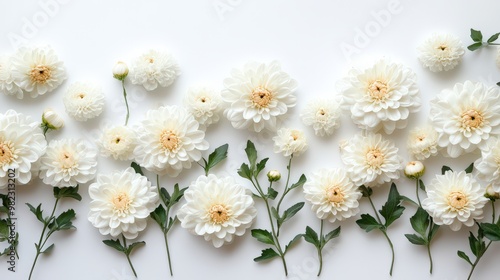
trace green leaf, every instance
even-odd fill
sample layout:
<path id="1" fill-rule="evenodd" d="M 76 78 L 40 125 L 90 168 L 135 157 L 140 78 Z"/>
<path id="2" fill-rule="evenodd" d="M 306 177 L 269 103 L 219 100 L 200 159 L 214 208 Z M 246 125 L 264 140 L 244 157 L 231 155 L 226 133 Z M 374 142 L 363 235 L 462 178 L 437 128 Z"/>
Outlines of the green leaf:
<path id="1" fill-rule="evenodd" d="M 421 179 L 417 179 L 419 180 L 419 185 L 420 189 L 423 189 L 421 190 L 426 191 L 426 188 L 424 183 Z"/>
<path id="2" fill-rule="evenodd" d="M 269 249 L 264 249 L 259 257 L 252 259 L 256 262 L 258 262 L 274 258 L 279 256 L 279 254 L 271 248 L 267 248 Z"/>
<path id="3" fill-rule="evenodd" d="M 54 230 L 52 231 L 66 230 L 70 229 L 75 228 L 72 223 L 71 221 L 76 217 L 76 212 L 72 209 L 70 209 L 62 213 L 49 225 L 49 229 Z"/>
<path id="4" fill-rule="evenodd" d="M 433 238 L 437 232 L 437 231 L 440 227 L 439 225 L 435 224 L 433 224 L 433 225 L 430 231 L 429 232 L 428 239 L 429 243 Z"/>
<path id="5" fill-rule="evenodd" d="M 278 193 L 276 190 L 271 187 L 270 188 L 269 186 L 268 191 L 266 196 L 270 199 L 273 200 L 277 197 Z"/>
<path id="6" fill-rule="evenodd" d="M 208 159 L 208 163 L 205 163 L 205 171 L 207 172 L 215 166 L 220 162 L 226 158 L 227 158 L 228 150 L 228 144 L 225 144 L 217 148 L 209 155 Z"/>
<path id="7" fill-rule="evenodd" d="M 114 240 L 110 239 L 112 240 L 103 240 L 103 243 L 110 247 L 111 247 L 121 252 L 125 252 L 125 248 L 122 245 L 118 239 Z"/>
<path id="8" fill-rule="evenodd" d="M 485 237 L 492 241 L 499 241 L 500 239 L 500 226 L 496 224 L 488 223 L 482 223 L 481 222 L 480 227 L 483 231 Z"/>
<path id="9" fill-rule="evenodd" d="M 482 42 L 483 36 L 481 32 L 482 31 L 476 30 L 475 30 L 471 28 L 471 30 L 469 31 L 471 31 L 470 35 L 471 39 L 475 42 Z"/>
<path id="10" fill-rule="evenodd" d="M 307 179 L 305 175 L 303 174 L 302 174 L 297 182 L 291 185 L 289 189 L 290 190 L 295 189 L 293 188 L 301 187 L 306 183 Z"/>
<path id="11" fill-rule="evenodd" d="M 259 162 L 256 167 L 255 174 L 256 178 L 260 172 L 264 169 L 269 158 L 265 158 Z"/>
<path id="12" fill-rule="evenodd" d="M 466 173 L 468 174 L 472 172 L 474 168 L 474 163 L 471 163 L 465 170 Z"/>
<path id="13" fill-rule="evenodd" d="M 140 242 L 135 242 L 131 244 L 126 248 L 125 249 L 124 253 L 127 255 L 130 255 L 134 249 L 138 246 L 141 246 L 146 244 L 146 242 L 142 241 L 138 241 Z"/>
<path id="14" fill-rule="evenodd" d="M 290 248 L 299 240 L 301 239 L 302 235 L 303 234 L 298 234 L 285 246 L 285 250 L 284 253 L 286 253 L 289 249 Z"/>
<path id="15" fill-rule="evenodd" d="M 65 187 L 61 188 L 55 187 L 53 189 L 53 193 L 55 198 L 58 199 L 68 197 L 66 198 L 71 198 L 81 201 L 82 198 L 80 194 L 78 194 L 79 185 L 78 187 L 78 185 L 74 187 Z"/>
<path id="16" fill-rule="evenodd" d="M 450 167 L 443 165 L 441 169 L 442 176 L 443 175 L 444 175 L 446 171 L 453 171 Z"/>
<path id="17" fill-rule="evenodd" d="M 404 202 L 405 201 L 410 203 L 418 207 L 418 203 L 417 203 L 411 199 L 405 196 L 400 195 L 402 196 L 400 196 L 402 202 Z"/>
<path id="18" fill-rule="evenodd" d="M 324 244 L 321 245 L 323 246 L 331 240 L 339 236 L 341 231 L 341 227 L 340 226 L 330 232 L 324 236 Z"/>
<path id="19" fill-rule="evenodd" d="M 133 162 L 132 161 L 131 166 L 134 170 L 137 173 L 143 176 L 144 176 L 144 174 L 141 167 L 140 166 L 140 165 L 135 162 Z"/>
<path id="20" fill-rule="evenodd" d="M 275 243 L 272 235 L 269 231 L 261 229 L 252 229 L 251 232 L 252 237 L 256 238 L 259 241 L 263 243 L 268 244 L 275 245 Z"/>
<path id="21" fill-rule="evenodd" d="M 458 250 L 460 251 L 457 251 L 457 255 L 461 258 L 465 260 L 467 262 L 472 266 L 473 265 L 471 261 L 467 255 L 462 251 Z"/>
<path id="22" fill-rule="evenodd" d="M 32 213 L 35 214 L 36 218 L 41 222 L 45 224 L 45 221 L 43 217 L 43 210 L 41 210 L 41 203 L 36 207 L 38 208 L 34 208 L 31 204 L 27 203 L 26 204 L 29 208 Z"/>
<path id="23" fill-rule="evenodd" d="M 171 200 L 171 197 L 169 193 L 166 189 L 162 187 L 160 190 L 160 198 L 163 202 L 164 203 L 166 204 L 164 205 L 169 205 Z"/>
<path id="24" fill-rule="evenodd" d="M 54 247 L 55 244 L 53 243 L 44 250 L 39 253 L 45 254 L 43 253 L 50 253 L 50 252 Z"/>
<path id="25" fill-rule="evenodd" d="M 500 33 L 497 33 L 493 35 L 487 40 L 487 43 L 492 43 L 497 40 L 500 34 Z"/>
<path id="26" fill-rule="evenodd" d="M 240 176 L 249 180 L 252 180 L 252 172 L 250 170 L 249 166 L 245 163 L 244 162 L 238 170 L 238 173 Z"/>
<path id="27" fill-rule="evenodd" d="M 429 216 L 428 214 L 423 208 L 419 207 L 414 215 L 410 218 L 410 222 L 413 229 L 423 237 L 426 236 L 427 230 L 429 226 Z"/>
<path id="28" fill-rule="evenodd" d="M 251 169 L 253 170 L 255 166 L 257 157 L 257 151 L 254 144 L 249 139 L 247 142 L 247 146 L 245 149 L 246 154 L 250 164 Z"/>
<path id="29" fill-rule="evenodd" d="M 363 185 L 362 184 L 359 188 L 362 193 L 362 196 L 365 197 L 370 197 L 372 195 L 373 191 L 370 187 L 367 187 Z"/>
<path id="30" fill-rule="evenodd" d="M 287 221 L 292 218 L 295 214 L 301 210 L 305 204 L 304 202 L 301 202 L 297 203 L 286 210 L 284 212 L 282 218 L 283 219 L 282 222 L 283 223 Z"/>
<path id="31" fill-rule="evenodd" d="M 495 84 L 498 86 L 500 86 L 500 82 L 499 82 Z"/>
<path id="32" fill-rule="evenodd" d="M 6 219 L 1 219 L 0 222 L 0 242 L 4 242 L 4 241 L 8 240 L 10 234 L 9 233 L 9 227 L 8 223 Z"/>
<path id="33" fill-rule="evenodd" d="M 405 236 L 412 244 L 419 245 L 426 245 L 427 243 L 427 241 L 423 239 L 424 238 L 418 236 L 414 234 L 405 234 Z"/>
<path id="34" fill-rule="evenodd" d="M 397 189 L 396 185 L 392 182 L 387 202 L 384 204 L 379 212 L 385 219 L 385 227 L 388 227 L 396 220 L 402 215 L 405 208 L 402 206 L 400 206 L 401 201 L 402 201 Z"/>
<path id="35" fill-rule="evenodd" d="M 303 234 L 304 240 L 309 243 L 313 244 L 315 247 L 320 248 L 321 245 L 319 240 L 318 235 L 311 227 L 307 226 L 306 229 L 305 234 Z"/>
<path id="36" fill-rule="evenodd" d="M 356 222 L 360 228 L 368 232 L 372 231 L 374 229 L 379 229 L 383 228 L 383 225 L 379 224 L 375 219 L 375 218 L 368 214 L 362 214 L 360 219 L 356 220 Z"/>
<path id="37" fill-rule="evenodd" d="M 271 212 L 273 217 L 278 220 L 279 219 L 280 219 L 279 213 L 278 213 L 276 208 L 273 206 L 271 208 Z"/>
<path id="38" fill-rule="evenodd" d="M 481 239 L 483 238 L 477 238 L 472 234 L 474 233 L 470 232 L 469 239 L 469 245 L 471 250 L 473 254 L 477 257 L 481 256 L 484 252 L 485 246 L 484 242 Z"/>
<path id="39" fill-rule="evenodd" d="M 182 189 L 179 189 L 179 185 L 177 184 L 174 185 L 174 190 L 171 197 L 168 207 L 171 207 L 177 203 L 183 197 L 185 192 L 188 188 L 186 187 Z"/>
<path id="40" fill-rule="evenodd" d="M 481 42 L 477 42 L 477 43 L 472 44 L 467 47 L 470 51 L 474 51 L 482 47 L 482 43 Z"/>
<path id="41" fill-rule="evenodd" d="M 156 221 L 158 225 L 163 229 L 161 230 L 165 230 L 167 225 L 166 226 L 167 218 L 166 211 L 164 207 L 160 204 L 154 211 L 150 213 L 151 218 L 155 221 Z"/>

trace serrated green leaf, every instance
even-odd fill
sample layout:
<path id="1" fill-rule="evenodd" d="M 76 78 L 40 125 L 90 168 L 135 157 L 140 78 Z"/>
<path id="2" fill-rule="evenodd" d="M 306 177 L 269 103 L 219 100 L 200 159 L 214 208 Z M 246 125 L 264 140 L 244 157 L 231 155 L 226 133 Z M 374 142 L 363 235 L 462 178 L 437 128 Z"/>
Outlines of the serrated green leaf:
<path id="1" fill-rule="evenodd" d="M 305 234 L 303 234 L 304 240 L 309 243 L 313 244 L 316 248 L 320 248 L 321 245 L 320 242 L 318 235 L 311 227 L 307 226 L 306 229 Z"/>
<path id="2" fill-rule="evenodd" d="M 360 219 L 356 220 L 356 222 L 360 228 L 368 232 L 372 231 L 374 229 L 380 229 L 384 226 L 377 222 L 375 218 L 368 214 L 362 214 Z"/>
<path id="3" fill-rule="evenodd" d="M 79 187 L 78 185 L 74 187 L 64 187 L 62 188 L 54 187 L 53 190 L 54 197 L 57 199 L 66 198 L 71 198 L 81 201 L 82 199 L 81 195 L 78 193 Z"/>
<path id="4" fill-rule="evenodd" d="M 423 237 L 426 236 L 427 230 L 429 226 L 429 215 L 423 208 L 419 207 L 414 215 L 410 218 L 410 222 L 413 229 Z"/>
<path id="5" fill-rule="evenodd" d="M 426 245 L 427 243 L 427 241 L 423 239 L 424 238 L 418 236 L 414 234 L 405 234 L 405 236 L 408 240 L 410 242 L 415 245 Z"/>
<path id="6" fill-rule="evenodd" d="M 298 212 L 302 209 L 305 203 L 304 202 L 300 202 L 295 204 L 286 210 L 284 212 L 282 216 L 282 223 L 283 223 L 287 221 L 293 217 Z"/>
<path id="7" fill-rule="evenodd" d="M 473 265 L 470 259 L 464 252 L 459 250 L 458 252 L 457 250 L 457 255 L 461 258 L 465 260 L 467 262 L 472 266 Z"/>
<path id="8" fill-rule="evenodd" d="M 446 171 L 453 171 L 450 167 L 443 165 L 441 169 L 441 174 L 444 175 Z"/>
<path id="9" fill-rule="evenodd" d="M 478 42 L 473 44 L 472 44 L 467 47 L 470 51 L 474 51 L 482 47 L 482 42 Z"/>
<path id="10" fill-rule="evenodd" d="M 271 259 L 279 256 L 279 254 L 271 248 L 266 249 L 262 250 L 261 254 L 259 257 L 252 259 L 255 261 L 253 262 L 258 262 Z"/>
<path id="11" fill-rule="evenodd" d="M 294 189 L 298 187 L 302 187 L 307 181 L 306 175 L 302 174 L 297 182 L 291 185 L 289 189 L 290 190 Z"/>
<path id="12" fill-rule="evenodd" d="M 252 174 L 249 167 L 246 163 L 243 163 L 239 169 L 238 168 L 238 173 L 240 176 L 249 180 L 252 180 Z"/>
<path id="13" fill-rule="evenodd" d="M 118 239 L 114 240 L 110 239 L 111 240 L 103 240 L 103 243 L 110 247 L 111 247 L 121 252 L 125 252 L 125 248 L 122 245 Z"/>
<path id="14" fill-rule="evenodd" d="M 208 162 L 204 160 L 205 162 L 205 171 L 207 172 L 227 157 L 228 152 L 228 144 L 225 144 L 217 148 L 210 154 L 208 158 Z"/>
<path id="15" fill-rule="evenodd" d="M 251 230 L 251 235 L 259 241 L 266 244 L 275 245 L 275 243 L 272 235 L 269 231 L 261 229 L 255 229 Z"/>
<path id="16" fill-rule="evenodd" d="M 482 42 L 483 36 L 481 32 L 482 31 L 476 30 L 475 30 L 471 28 L 470 36 L 473 41 L 476 42 Z"/>
<path id="17" fill-rule="evenodd" d="M 245 149 L 246 154 L 250 164 L 251 169 L 253 170 L 255 166 L 257 158 L 257 151 L 255 147 L 254 143 L 249 140 L 247 141 L 247 145 Z"/>
<path id="18" fill-rule="evenodd" d="M 421 190 L 426 191 L 426 188 L 424 183 L 421 179 L 417 179 L 419 180 L 419 185 L 420 189 L 423 189 Z"/>
<path id="19" fill-rule="evenodd" d="M 339 236 L 341 231 L 341 227 L 340 226 L 325 235 L 323 239 L 324 239 L 324 244 L 321 245 L 323 246 L 331 240 L 338 237 Z"/>
<path id="20" fill-rule="evenodd" d="M 487 43 L 492 43 L 497 40 L 500 34 L 500 33 L 497 33 L 493 35 L 487 40 Z"/>
<path id="21" fill-rule="evenodd" d="M 263 159 L 257 164 L 255 172 L 255 177 L 257 177 L 261 171 L 265 168 L 266 164 L 269 159 L 270 158 L 265 158 Z"/>
<path id="22" fill-rule="evenodd" d="M 278 192 L 271 187 L 269 187 L 268 189 L 267 196 L 266 194 L 267 198 L 268 198 L 272 200 L 273 200 L 277 197 L 278 193 Z"/>
<path id="23" fill-rule="evenodd" d="M 373 191 L 370 187 L 367 187 L 363 185 L 362 184 L 359 188 L 362 193 L 362 196 L 365 197 L 370 197 L 372 195 Z"/>
<path id="24" fill-rule="evenodd" d="M 29 208 L 32 213 L 35 214 L 36 218 L 41 222 L 45 224 L 45 221 L 43 217 L 43 210 L 41 210 L 41 203 L 36 207 L 38 208 L 34 208 L 31 204 L 27 203 L 26 204 Z"/>
<path id="25" fill-rule="evenodd" d="M 167 219 L 166 212 L 165 208 L 160 204 L 154 211 L 150 213 L 151 218 L 163 229 L 161 230 L 165 230 L 166 226 Z"/>
<path id="26" fill-rule="evenodd" d="M 401 201 L 401 198 L 394 183 L 392 182 L 387 202 L 384 204 L 379 212 L 384 218 L 385 222 L 384 226 L 387 228 L 396 220 L 402 215 L 405 208 L 400 205 Z"/>
<path id="27" fill-rule="evenodd" d="M 484 236 L 490 240 L 493 241 L 499 241 L 500 239 L 500 226 L 496 224 L 488 223 L 482 223 L 481 222 L 480 227 L 483 231 Z"/>
<path id="28" fill-rule="evenodd" d="M 472 172 L 474 168 L 474 163 L 471 163 L 465 170 L 466 173 L 468 174 Z"/>
<path id="29" fill-rule="evenodd" d="M 285 250 L 284 253 L 286 253 L 291 247 L 292 246 L 299 240 L 301 239 L 302 235 L 303 234 L 298 234 L 285 246 Z"/>
<path id="30" fill-rule="evenodd" d="M 126 253 L 124 254 L 130 255 L 135 248 L 139 246 L 145 245 L 147 243 L 143 241 L 138 241 L 140 242 L 135 242 L 131 244 L 126 248 L 124 252 Z"/>
<path id="31" fill-rule="evenodd" d="M 144 172 L 143 172 L 141 167 L 140 166 L 140 165 L 135 162 L 133 162 L 132 161 L 131 166 L 134 170 L 137 173 L 143 176 L 144 176 Z"/>
<path id="32" fill-rule="evenodd" d="M 476 238 L 471 231 L 470 233 L 469 238 L 469 245 L 471 250 L 473 254 L 477 257 L 481 256 L 484 252 L 485 246 L 484 241 L 483 243 L 482 238 Z"/>

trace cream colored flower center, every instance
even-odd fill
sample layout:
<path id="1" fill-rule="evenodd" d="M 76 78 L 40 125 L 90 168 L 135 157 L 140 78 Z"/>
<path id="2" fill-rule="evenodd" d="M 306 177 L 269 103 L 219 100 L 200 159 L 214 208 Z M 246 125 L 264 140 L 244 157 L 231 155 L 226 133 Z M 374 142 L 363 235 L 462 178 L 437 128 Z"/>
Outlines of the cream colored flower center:
<path id="1" fill-rule="evenodd" d="M 164 148 L 170 151 L 173 151 L 177 149 L 179 144 L 179 139 L 175 133 L 169 130 L 165 130 L 161 133 L 160 138 L 160 142 Z"/>
<path id="2" fill-rule="evenodd" d="M 117 194 L 112 198 L 112 202 L 114 210 L 118 211 L 122 213 L 128 210 L 130 206 L 131 202 L 131 200 L 129 196 L 126 192 L 121 192 Z"/>
<path id="3" fill-rule="evenodd" d="M 483 116 L 477 111 L 473 109 L 471 109 L 462 113 L 461 117 L 462 119 L 462 127 L 467 130 L 473 130 L 482 126 L 483 124 Z"/>
<path id="4" fill-rule="evenodd" d="M 440 45 L 438 48 L 439 50 L 444 51 L 448 48 L 447 47 L 446 45 Z"/>
<path id="5" fill-rule="evenodd" d="M 209 102 L 207 101 L 210 99 L 204 96 L 200 97 L 199 100 L 203 103 Z"/>
<path id="6" fill-rule="evenodd" d="M 147 62 L 151 64 L 154 63 L 155 59 L 154 61 L 154 58 L 151 57 L 147 59 Z"/>
<path id="7" fill-rule="evenodd" d="M 263 87 L 259 86 L 253 90 L 251 99 L 255 107 L 260 108 L 267 108 L 272 99 L 272 93 L 268 90 Z"/>
<path id="8" fill-rule="evenodd" d="M 424 135 L 418 135 L 417 138 L 417 140 L 421 142 L 425 140 L 426 136 Z"/>
<path id="9" fill-rule="evenodd" d="M 86 94 L 82 92 L 80 93 L 78 93 L 77 96 L 78 98 L 83 99 L 86 97 Z"/>
<path id="10" fill-rule="evenodd" d="M 317 112 L 317 116 L 320 117 L 324 116 L 326 115 L 326 111 L 322 108 L 320 108 Z"/>
<path id="11" fill-rule="evenodd" d="M 121 138 L 120 137 L 116 137 L 114 141 L 116 143 L 114 144 L 119 144 L 121 142 Z"/>
<path id="12" fill-rule="evenodd" d="M 31 81 L 36 83 L 43 84 L 47 82 L 50 79 L 51 75 L 51 69 L 48 67 L 44 65 L 38 65 L 34 67 L 33 67 L 30 72 L 30 77 Z"/>
<path id="13" fill-rule="evenodd" d="M 449 194 L 447 198 L 448 202 L 448 205 L 455 209 L 455 210 L 459 210 L 463 208 L 467 205 L 468 201 L 467 197 L 463 192 L 459 191 L 454 191 Z"/>
<path id="14" fill-rule="evenodd" d="M 291 132 L 291 136 L 293 139 L 295 141 L 300 138 L 300 131 L 296 130 L 292 130 Z"/>
<path id="15" fill-rule="evenodd" d="M 379 101 L 385 98 L 388 92 L 388 87 L 386 83 L 379 80 L 376 80 L 368 85 L 368 92 L 370 96 L 373 100 L 375 100 Z"/>
<path id="16" fill-rule="evenodd" d="M 372 148 L 374 149 L 369 150 L 367 154 L 366 155 L 366 162 L 370 167 L 375 168 L 380 168 L 384 162 L 385 158 L 384 154 L 377 148 Z"/>
<path id="17" fill-rule="evenodd" d="M 0 166 L 7 165 L 5 164 L 9 164 L 13 161 L 14 157 L 14 149 L 12 143 L 9 141 L 5 141 L 0 143 Z"/>
<path id="18" fill-rule="evenodd" d="M 209 213 L 210 217 L 210 221 L 215 224 L 222 224 L 227 221 L 229 220 L 229 216 L 227 207 L 224 205 L 220 204 L 216 204 L 210 207 Z"/>
<path id="19" fill-rule="evenodd" d="M 59 157 L 59 161 L 62 169 L 70 169 L 76 166 L 76 161 L 72 153 L 70 153 L 67 151 L 63 151 L 60 155 Z"/>
<path id="20" fill-rule="evenodd" d="M 333 203 L 340 203 L 344 201 L 344 194 L 342 190 L 342 189 L 337 186 L 332 186 L 334 187 L 329 187 L 326 192 L 327 197 L 330 202 Z"/>

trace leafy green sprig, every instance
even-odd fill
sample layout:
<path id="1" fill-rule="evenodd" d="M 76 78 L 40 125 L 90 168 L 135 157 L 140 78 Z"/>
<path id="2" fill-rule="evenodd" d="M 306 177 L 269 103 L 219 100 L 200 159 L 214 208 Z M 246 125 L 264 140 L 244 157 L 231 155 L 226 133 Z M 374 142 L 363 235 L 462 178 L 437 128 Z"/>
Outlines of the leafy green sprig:
<path id="1" fill-rule="evenodd" d="M 124 253 L 131 268 L 133 272 L 135 277 L 137 277 L 137 274 L 135 269 L 131 261 L 130 256 L 130 255 L 134 249 L 138 246 L 144 245 L 147 244 L 143 241 L 141 241 L 135 242 L 129 245 L 127 245 L 127 240 L 123 234 L 122 233 L 122 238 L 123 244 L 121 243 L 119 239 L 113 240 L 114 239 L 107 240 L 103 240 L 103 243 L 108 246 L 115 249 L 120 252 Z"/>
<path id="2" fill-rule="evenodd" d="M 495 43 L 495 41 L 499 38 L 500 34 L 500 32 L 494 34 L 488 38 L 486 42 L 483 41 L 483 35 L 481 31 L 477 30 L 475 30 L 471 28 L 470 38 L 475 42 L 467 47 L 470 51 L 474 51 L 482 47 L 493 45 L 500 45 L 499 43 Z"/>
<path id="3" fill-rule="evenodd" d="M 10 207 L 11 207 L 10 203 L 11 199 L 6 194 L 0 194 L 0 202 L 1 200 L 0 209 L 0 215 L 4 217 L 0 219 L 0 242 L 7 242 L 8 244 L 6 248 L 2 251 L 0 251 L 0 256 L 12 254 L 13 251 L 18 260 L 19 258 L 18 252 L 17 247 L 19 243 L 19 235 L 18 231 L 12 239 L 11 234 L 11 228 L 14 224 L 12 218 Z"/>
<path id="4" fill-rule="evenodd" d="M 327 243 L 340 235 L 341 230 L 340 226 L 336 228 L 330 232 L 323 236 L 324 219 L 321 219 L 320 224 L 320 230 L 319 234 L 314 231 L 311 227 L 307 226 L 306 229 L 305 234 L 302 235 L 305 241 L 315 246 L 317 250 L 318 257 L 319 261 L 319 268 L 317 276 L 321 276 L 320 275 L 322 271 L 323 261 L 323 256 L 322 252 L 324 248 Z"/>
<path id="5" fill-rule="evenodd" d="M 237 173 L 242 177 L 249 180 L 252 184 L 257 192 L 254 196 L 262 199 L 265 203 L 271 227 L 271 231 L 263 229 L 253 229 L 251 232 L 252 236 L 262 243 L 273 246 L 270 248 L 264 249 L 259 257 L 254 258 L 254 262 L 259 262 L 272 259 L 276 257 L 280 257 L 283 264 L 285 275 L 288 275 L 288 271 L 285 256 L 293 244 L 301 238 L 303 234 L 297 234 L 284 248 L 279 240 L 280 231 L 284 223 L 288 221 L 300 211 L 304 207 L 304 202 L 297 203 L 280 213 L 280 207 L 286 195 L 292 190 L 303 186 L 306 181 L 306 177 L 302 174 L 297 182 L 290 185 L 291 166 L 293 155 L 290 158 L 287 167 L 288 172 L 285 187 L 276 207 L 271 206 L 271 202 L 277 198 L 279 192 L 273 188 L 273 184 L 277 179 L 273 176 L 268 176 L 269 186 L 265 192 L 259 181 L 259 175 L 265 168 L 268 158 L 265 158 L 257 162 L 257 151 L 254 144 L 248 139 L 245 151 L 248 159 L 248 163 L 243 163 Z"/>
<path id="6" fill-rule="evenodd" d="M 36 255 L 32 265 L 28 279 L 31 279 L 35 267 L 38 259 L 41 255 L 46 253 L 53 249 L 54 243 L 47 245 L 47 242 L 53 233 L 77 228 L 72 224 L 72 220 L 77 216 L 73 208 L 63 212 L 56 217 L 55 213 L 59 201 L 63 198 L 72 198 L 81 201 L 82 197 L 78 193 L 78 185 L 75 187 L 65 187 L 61 188 L 55 187 L 53 189 L 53 194 L 56 199 L 54 206 L 50 215 L 44 217 L 41 202 L 36 208 L 30 204 L 26 203 L 30 210 L 43 225 L 42 232 L 38 243 L 35 243 Z"/>

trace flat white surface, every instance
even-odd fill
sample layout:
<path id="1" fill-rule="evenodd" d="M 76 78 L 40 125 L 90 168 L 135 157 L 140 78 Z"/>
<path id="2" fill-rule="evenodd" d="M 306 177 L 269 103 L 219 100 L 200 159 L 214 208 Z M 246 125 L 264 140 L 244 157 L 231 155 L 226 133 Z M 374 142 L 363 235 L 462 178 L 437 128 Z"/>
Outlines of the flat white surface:
<path id="1" fill-rule="evenodd" d="M 286 125 L 306 130 L 310 145 L 309 150 L 294 161 L 292 180 L 297 180 L 301 173 L 309 174 L 322 167 L 342 166 L 339 158 L 338 141 L 349 138 L 358 131 L 348 116 L 342 116 L 342 126 L 333 137 L 319 138 L 299 121 L 299 113 L 309 98 L 336 94 L 335 83 L 354 65 L 367 65 L 384 56 L 409 66 L 417 73 L 423 102 L 420 112 L 412 116 L 408 128 L 387 136 L 396 142 L 403 157 L 407 158 L 406 143 L 407 130 L 426 121 L 429 109 L 428 101 L 443 89 L 468 79 L 492 85 L 500 80 L 494 60 L 496 50 L 492 48 L 472 53 L 467 51 L 461 65 L 451 72 L 436 74 L 422 68 L 416 57 L 416 47 L 430 34 L 441 31 L 457 34 L 467 46 L 470 42 L 469 28 L 481 29 L 486 36 L 499 31 L 496 22 L 500 5 L 499 1 L 411 1 L 407 0 L 381 1 L 215 0 L 165 1 L 73 1 L 0 1 L 0 53 L 13 53 L 15 46 L 10 38 L 18 36 L 35 45 L 51 44 L 65 64 L 69 79 L 54 92 L 35 99 L 27 98 L 20 100 L 0 95 L 0 112 L 11 108 L 38 118 L 46 107 L 52 107 L 61 113 L 67 123 L 63 130 L 49 134 L 49 139 L 79 137 L 94 141 L 103 125 L 122 123 L 125 112 L 119 82 L 111 77 L 111 68 L 117 60 L 128 61 L 149 48 L 167 48 L 178 60 L 183 73 L 172 87 L 148 93 L 143 88 L 128 84 L 131 108 L 131 125 L 141 120 L 147 110 L 168 104 L 180 104 L 188 86 L 209 82 L 219 89 L 232 68 L 240 67 L 249 60 L 268 61 L 279 60 L 284 70 L 299 82 L 297 107 L 293 110 Z M 102 243 L 103 237 L 87 220 L 89 198 L 86 185 L 81 187 L 82 202 L 63 201 L 59 209 L 73 208 L 77 211 L 76 231 L 55 234 L 52 239 L 56 246 L 51 255 L 43 256 L 38 262 L 34 279 L 132 279 L 125 257 Z M 219 249 L 177 226 L 169 236 L 175 279 L 285 279 L 279 258 L 264 264 L 251 261 L 266 247 L 247 234 L 228 246 Z M 455 254 L 458 249 L 471 254 L 467 242 L 468 228 L 454 233 L 446 227 L 441 228 L 432 245 L 435 272 L 429 276 L 427 254 L 424 247 L 411 245 L 403 235 L 413 232 L 408 221 L 415 209 L 408 205 L 406 213 L 388 230 L 397 251 L 393 279 L 465 279 L 470 267 Z M 389 279 L 390 251 L 382 233 L 374 231 L 367 234 L 355 224 L 356 217 L 345 222 L 325 227 L 329 230 L 341 224 L 342 235 L 325 249 L 322 279 Z M 8 272 L 5 259 L 0 258 L 0 279 L 26 279 L 35 253 L 33 245 L 39 238 L 41 226 L 25 205 L 43 203 L 45 210 L 53 206 L 52 188 L 37 181 L 32 185 L 18 186 L 16 215 L 20 234 L 20 258 L 15 273 Z M 219 123 L 209 128 L 207 136 L 211 149 L 229 141 L 229 158 L 215 170 L 215 174 L 237 176 L 236 170 L 245 159 L 243 151 L 247 138 L 255 142 L 261 157 L 269 156 L 268 169 L 278 169 L 285 173 L 286 159 L 272 152 L 272 135 L 234 130 L 226 119 Z M 72 82 L 92 79 L 102 85 L 107 97 L 106 111 L 98 118 L 82 124 L 73 120 L 63 112 L 62 95 Z M 141 280 L 170 279 L 162 235 L 154 222 L 150 221 L 149 228 L 138 237 L 148 244 L 134 252 L 132 258 Z M 317 263 L 315 248 L 303 240 L 287 254 L 290 279 L 316 279 Z M 306 203 L 305 208 L 283 228 L 282 241 L 286 242 L 308 225 L 318 230 L 319 222 Z M 429 182 L 443 164 L 462 170 L 480 155 L 474 154 L 455 159 L 436 157 L 426 161 L 427 171 L 423 181 Z M 500 246 L 493 244 L 477 268 L 473 279 L 498 279 L 497 266 Z M 176 181 L 185 187 L 203 171 L 195 166 L 177 178 L 162 177 L 162 182 L 170 188 Z M 129 163 L 99 157 L 99 173 L 126 168 Z M 396 182 L 402 194 L 414 198 L 414 183 L 403 177 Z M 262 201 L 257 201 L 259 214 L 254 226 L 258 228 L 270 228 Z M 375 188 L 374 201 L 379 208 L 387 196 L 388 187 Z M 285 207 L 303 199 L 302 192 L 294 191 L 285 202 Z M 348 58 L 341 48 L 342 43 L 356 48 L 356 53 Z M 361 213 L 371 213 L 367 199 L 361 201 Z M 376 22 L 376 15 L 391 9 L 390 16 Z M 39 3 L 53 3 L 48 13 Z M 360 32 L 369 33 L 363 42 L 358 37 Z M 239 182 L 250 188 L 248 182 L 240 178 Z"/>

